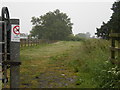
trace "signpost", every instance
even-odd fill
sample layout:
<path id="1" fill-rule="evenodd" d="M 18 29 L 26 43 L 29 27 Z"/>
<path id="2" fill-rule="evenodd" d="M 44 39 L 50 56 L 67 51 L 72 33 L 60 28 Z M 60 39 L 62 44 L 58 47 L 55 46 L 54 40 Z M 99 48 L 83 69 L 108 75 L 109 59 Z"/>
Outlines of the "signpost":
<path id="1" fill-rule="evenodd" d="M 14 42 L 20 42 L 20 27 L 17 25 L 12 25 L 11 34 L 11 41 Z"/>
<path id="2" fill-rule="evenodd" d="M 10 22 L 12 26 L 11 31 L 11 50 L 10 48 L 11 54 L 11 61 L 12 63 L 10 67 L 10 79 L 11 83 L 10 81 L 10 87 L 13 88 L 18 88 L 19 86 L 20 78 L 19 74 L 20 76 L 20 63 L 21 65 L 20 58 L 20 38 L 19 23 L 19 19 L 11 19 Z"/>

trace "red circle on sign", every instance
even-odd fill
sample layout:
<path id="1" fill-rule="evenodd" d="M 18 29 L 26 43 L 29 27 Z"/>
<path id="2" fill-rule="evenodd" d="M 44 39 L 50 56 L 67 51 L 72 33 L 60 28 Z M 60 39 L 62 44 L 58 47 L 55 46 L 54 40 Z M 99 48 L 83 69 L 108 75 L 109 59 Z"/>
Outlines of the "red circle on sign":
<path id="1" fill-rule="evenodd" d="M 13 26 L 13 32 L 17 35 L 21 34 L 20 33 L 19 29 L 21 28 L 19 26 L 15 26 L 14 28 Z"/>

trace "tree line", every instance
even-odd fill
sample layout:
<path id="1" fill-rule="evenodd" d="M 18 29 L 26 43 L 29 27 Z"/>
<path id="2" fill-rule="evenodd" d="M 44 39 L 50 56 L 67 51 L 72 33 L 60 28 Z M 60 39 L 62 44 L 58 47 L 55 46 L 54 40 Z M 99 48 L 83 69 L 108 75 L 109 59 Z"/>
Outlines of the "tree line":
<path id="1" fill-rule="evenodd" d="M 33 26 L 31 32 L 30 30 L 30 35 L 35 38 L 41 39 L 54 40 L 66 40 L 79 41 L 84 38 L 90 38 L 90 34 L 89 32 L 85 33 L 79 33 L 75 35 L 74 35 L 72 31 L 72 27 L 73 23 L 72 24 L 71 20 L 66 13 L 60 12 L 60 10 L 58 9 L 54 10 L 56 11 L 51 12 L 51 11 L 45 14 L 40 16 L 41 17 L 32 17 L 32 20 L 31 21 Z"/>
<path id="2" fill-rule="evenodd" d="M 103 22 L 102 26 L 100 28 L 96 28 L 97 32 L 96 34 L 98 38 L 99 37 L 105 39 L 109 39 L 110 37 L 109 36 L 109 32 L 110 34 L 112 30 L 113 33 L 120 33 L 120 1 L 116 2 L 115 1 L 111 9 L 113 11 L 112 15 L 107 23 Z"/>
<path id="3" fill-rule="evenodd" d="M 79 34 L 74 36 L 72 31 L 72 27 L 73 23 L 72 23 L 70 18 L 68 17 L 66 13 L 60 12 L 60 10 L 58 9 L 54 10 L 56 11 L 51 12 L 51 11 L 45 14 L 40 16 L 41 17 L 32 17 L 32 20 L 31 21 L 33 26 L 31 32 L 30 30 L 30 35 L 33 37 L 40 39 L 57 40 L 80 40 Z M 100 28 L 96 28 L 97 33 L 94 34 L 98 35 L 96 36 L 104 39 L 109 39 L 109 34 L 112 30 L 115 33 L 120 33 L 120 1 L 116 2 L 115 1 L 111 9 L 113 11 L 112 15 L 107 23 L 103 22 L 103 23 Z"/>

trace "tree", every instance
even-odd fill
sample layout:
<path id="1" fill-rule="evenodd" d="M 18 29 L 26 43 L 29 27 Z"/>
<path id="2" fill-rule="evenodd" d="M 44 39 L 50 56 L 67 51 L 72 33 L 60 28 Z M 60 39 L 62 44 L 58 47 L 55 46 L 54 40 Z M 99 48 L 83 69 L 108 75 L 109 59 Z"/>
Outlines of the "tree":
<path id="1" fill-rule="evenodd" d="M 99 28 L 95 28 L 97 29 L 97 33 L 95 34 L 99 37 L 102 37 L 104 39 L 109 39 L 109 33 L 110 29 L 108 25 L 108 23 L 104 23 L 103 21 L 103 25 Z"/>
<path id="2" fill-rule="evenodd" d="M 103 22 L 103 24 L 100 28 L 96 28 L 97 32 L 96 34 L 97 36 L 102 38 L 105 39 L 109 39 L 109 34 L 111 31 L 111 30 L 115 33 L 120 33 L 120 1 L 116 2 L 115 2 L 112 7 L 111 10 L 113 10 L 113 13 L 109 21 L 106 23 Z"/>
<path id="3" fill-rule="evenodd" d="M 79 33 L 75 35 L 76 37 L 83 38 L 90 38 L 90 35 L 92 35 L 88 32 L 84 33 Z"/>
<path id="4" fill-rule="evenodd" d="M 61 11 L 57 9 L 58 10 L 52 11 L 54 12 L 49 12 L 44 15 L 42 15 L 39 17 L 32 17 L 32 21 L 31 19 L 32 25 L 34 25 L 31 32 L 30 32 L 32 36 L 37 37 L 40 39 L 42 38 L 42 39 L 57 40 L 65 40 L 71 33 L 72 35 L 72 25 L 73 25 L 70 20 L 66 14 L 66 13 L 59 12 Z"/>
<path id="5" fill-rule="evenodd" d="M 112 8 L 111 8 L 113 11 L 113 15 L 112 13 L 110 24 L 113 26 L 111 27 L 114 32 L 119 32 L 120 34 L 120 1 L 114 3 Z"/>

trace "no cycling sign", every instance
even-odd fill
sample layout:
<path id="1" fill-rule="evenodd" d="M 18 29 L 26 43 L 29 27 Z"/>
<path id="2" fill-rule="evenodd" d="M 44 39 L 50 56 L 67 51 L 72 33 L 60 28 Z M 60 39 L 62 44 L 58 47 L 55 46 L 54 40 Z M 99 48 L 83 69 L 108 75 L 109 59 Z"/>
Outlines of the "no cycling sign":
<path id="1" fill-rule="evenodd" d="M 16 25 L 12 25 L 11 32 L 11 41 L 14 42 L 20 42 L 20 26 Z"/>

